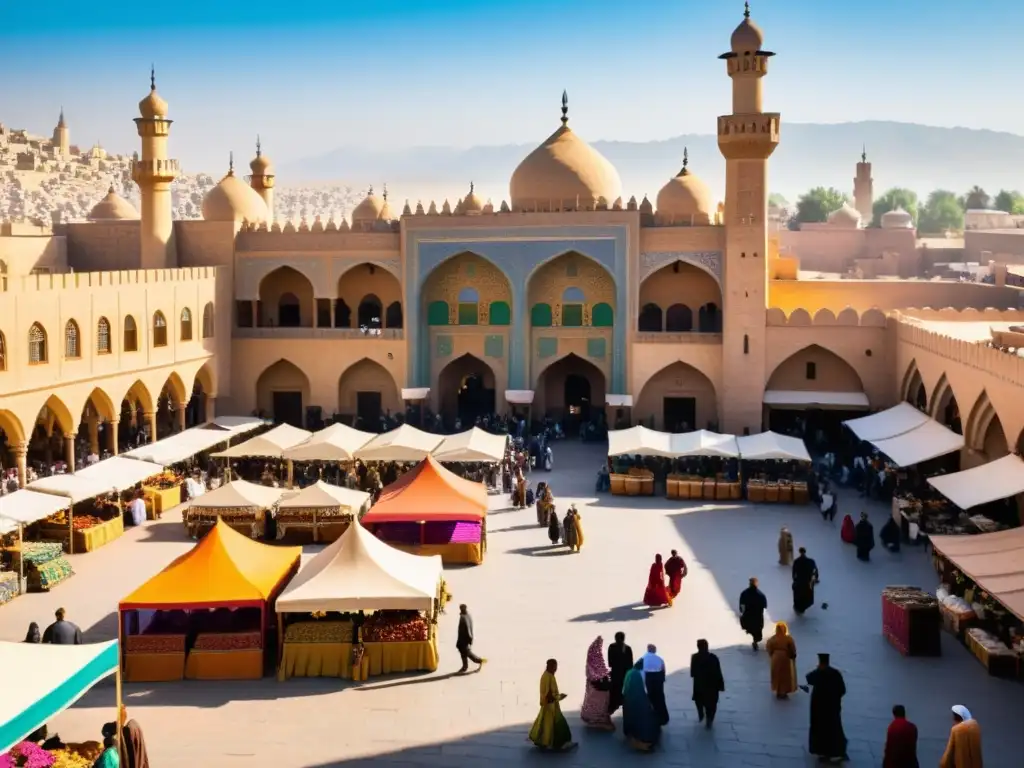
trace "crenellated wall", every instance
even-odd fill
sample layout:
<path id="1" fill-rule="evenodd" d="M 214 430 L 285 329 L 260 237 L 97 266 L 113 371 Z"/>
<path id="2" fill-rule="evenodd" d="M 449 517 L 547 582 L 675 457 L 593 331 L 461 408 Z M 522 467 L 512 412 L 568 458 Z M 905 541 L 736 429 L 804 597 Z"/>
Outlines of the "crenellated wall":
<path id="1" fill-rule="evenodd" d="M 821 309 L 832 309 L 849 306 L 860 312 L 873 308 L 885 311 L 910 306 L 936 306 L 962 308 L 975 307 L 1016 308 L 1020 294 L 1018 289 L 984 284 L 937 281 L 899 280 L 801 280 L 797 281 L 773 280 L 769 282 L 768 303 L 770 307 L 782 309 L 787 314 L 801 308 L 813 314 Z"/>

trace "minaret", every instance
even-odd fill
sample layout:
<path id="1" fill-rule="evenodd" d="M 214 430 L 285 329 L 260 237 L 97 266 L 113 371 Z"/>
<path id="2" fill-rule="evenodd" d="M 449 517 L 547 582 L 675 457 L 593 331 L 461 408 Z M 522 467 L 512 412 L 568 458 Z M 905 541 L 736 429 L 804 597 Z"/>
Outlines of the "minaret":
<path id="1" fill-rule="evenodd" d="M 61 157 L 66 158 L 69 156 L 70 152 L 69 130 L 66 123 L 62 106 L 61 109 L 58 123 L 53 132 L 52 141 L 54 152 Z"/>
<path id="2" fill-rule="evenodd" d="M 273 165 L 269 158 L 262 153 L 260 137 L 256 138 L 256 155 L 250 164 L 251 173 L 249 180 L 251 188 L 256 191 L 265 202 L 268 212 L 268 224 L 273 223 L 274 219 L 273 196 L 274 181 L 275 179 Z"/>
<path id="3" fill-rule="evenodd" d="M 140 269 L 159 269 L 175 267 L 177 263 L 173 226 L 171 184 L 179 173 L 179 161 L 167 157 L 167 142 L 172 121 L 167 118 L 168 105 L 157 93 L 155 83 L 155 71 L 151 69 L 151 91 L 139 104 L 140 117 L 135 119 L 142 146 L 141 158 L 132 161 L 132 178 L 139 185 L 141 197 Z"/>
<path id="4" fill-rule="evenodd" d="M 718 57 L 726 61 L 728 74 L 732 80 L 733 114 L 718 117 L 718 145 L 726 161 L 725 237 L 723 307 L 722 385 L 719 406 L 722 416 L 721 431 L 734 434 L 755 433 L 761 431 L 764 387 L 768 373 L 766 369 L 766 336 L 768 228 L 767 215 L 768 184 L 767 175 L 768 159 L 779 143 L 780 115 L 762 111 L 762 78 L 767 74 L 769 60 L 774 54 L 763 49 L 763 33 L 750 18 L 749 4 L 745 4 L 744 18 L 732 34 L 730 51 Z"/>
<path id="5" fill-rule="evenodd" d="M 861 160 L 856 166 L 856 175 L 854 181 L 854 195 L 855 207 L 860 214 L 864 227 L 869 226 L 873 218 L 873 180 L 871 174 L 871 163 L 867 161 L 866 152 L 866 146 L 862 150 Z"/>

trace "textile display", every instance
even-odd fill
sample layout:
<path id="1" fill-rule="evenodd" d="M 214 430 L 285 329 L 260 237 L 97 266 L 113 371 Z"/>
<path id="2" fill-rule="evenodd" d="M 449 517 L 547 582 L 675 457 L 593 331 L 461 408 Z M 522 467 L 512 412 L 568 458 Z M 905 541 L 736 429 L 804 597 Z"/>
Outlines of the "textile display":
<path id="1" fill-rule="evenodd" d="M 404 552 L 424 556 L 441 555 L 443 564 L 465 564 L 478 565 L 482 563 L 484 551 L 482 543 L 420 544 L 409 544 L 387 540 L 389 545 Z"/>
<path id="2" fill-rule="evenodd" d="M 369 661 L 369 674 L 373 676 L 384 674 L 415 671 L 436 671 L 439 660 L 435 637 L 428 640 L 415 642 L 364 642 L 365 656 Z"/>
<path id="3" fill-rule="evenodd" d="M 424 524 L 423 537 L 423 543 L 427 545 L 440 544 L 456 544 L 479 543 L 481 539 L 482 526 L 478 523 L 462 522 L 431 522 Z"/>
<path id="4" fill-rule="evenodd" d="M 175 681 L 184 679 L 186 657 L 184 651 L 177 653 L 126 653 L 124 659 L 124 682 L 164 682 Z"/>
<path id="5" fill-rule="evenodd" d="M 193 648 L 186 660 L 184 675 L 185 679 L 208 680 L 233 680 L 262 679 L 264 670 L 264 655 L 262 649 L 236 650 L 200 650 Z"/>
<path id="6" fill-rule="evenodd" d="M 8 571 L 4 571 L 0 573 L 0 606 L 16 598 L 20 592 L 19 579 L 19 573 Z"/>
<path id="7" fill-rule="evenodd" d="M 46 592 L 74 575 L 74 572 L 69 562 L 63 556 L 40 564 L 30 564 L 26 571 L 29 591 L 36 592 Z"/>

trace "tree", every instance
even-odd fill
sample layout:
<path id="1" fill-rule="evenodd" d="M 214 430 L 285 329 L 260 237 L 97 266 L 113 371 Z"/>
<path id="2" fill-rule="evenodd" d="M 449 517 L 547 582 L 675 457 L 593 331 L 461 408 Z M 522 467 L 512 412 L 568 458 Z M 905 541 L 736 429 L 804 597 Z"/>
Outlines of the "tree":
<path id="1" fill-rule="evenodd" d="M 916 225 L 918 218 L 918 198 L 916 193 L 911 190 L 903 188 L 890 188 L 882 196 L 874 201 L 872 211 L 872 220 L 871 225 L 877 227 L 881 226 L 881 217 L 886 213 L 901 208 L 909 214 Z"/>
<path id="2" fill-rule="evenodd" d="M 964 225 L 964 211 L 957 197 L 953 192 L 946 190 L 934 190 L 928 197 L 919 217 L 918 228 L 920 232 L 932 234 L 940 234 L 950 230 L 962 230 Z"/>
<path id="3" fill-rule="evenodd" d="M 978 186 L 974 186 L 961 200 L 961 206 L 965 211 L 970 210 L 989 210 L 991 206 L 991 198 L 983 189 Z"/>
<path id="4" fill-rule="evenodd" d="M 827 221 L 829 215 L 844 205 L 849 200 L 844 194 L 833 188 L 815 187 L 799 198 L 797 202 L 795 219 L 801 223 L 822 223 Z"/>
<path id="5" fill-rule="evenodd" d="M 779 193 L 770 193 L 768 200 L 768 205 L 781 209 L 785 209 L 789 207 L 789 203 L 785 197 Z"/>
<path id="6" fill-rule="evenodd" d="M 1024 214 L 1024 195 L 1015 190 L 1010 191 L 1006 190 L 1001 190 L 996 196 L 992 204 L 995 209 L 1001 211 L 1011 214 L 1019 215 Z"/>

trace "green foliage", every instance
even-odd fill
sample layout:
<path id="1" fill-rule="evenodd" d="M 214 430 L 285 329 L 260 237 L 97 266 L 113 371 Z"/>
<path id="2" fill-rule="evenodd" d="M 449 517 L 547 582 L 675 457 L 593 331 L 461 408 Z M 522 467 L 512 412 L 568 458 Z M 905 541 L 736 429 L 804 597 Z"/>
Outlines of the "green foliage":
<path id="1" fill-rule="evenodd" d="M 987 210 L 991 208 L 991 198 L 980 186 L 973 186 L 961 199 L 961 206 L 965 211 L 970 210 Z"/>
<path id="2" fill-rule="evenodd" d="M 1024 214 L 1024 195 L 1015 190 L 1001 190 L 996 196 L 993 202 L 993 207 L 997 210 L 1011 214 L 1020 215 Z"/>
<path id="3" fill-rule="evenodd" d="M 789 207 L 789 202 L 784 196 L 779 193 L 770 193 L 768 200 L 768 205 L 778 207 L 776 208 L 784 209 Z"/>
<path id="4" fill-rule="evenodd" d="M 827 221 L 829 215 L 840 208 L 848 200 L 847 196 L 833 188 L 815 187 L 799 198 L 797 204 L 795 218 L 799 223 L 822 223 Z"/>
<path id="5" fill-rule="evenodd" d="M 912 220 L 917 223 L 919 214 L 917 194 L 911 190 L 903 188 L 890 188 L 882 196 L 874 201 L 872 211 L 872 220 L 871 225 L 877 227 L 881 226 L 881 217 L 886 213 L 901 208 L 911 215 Z"/>
<path id="6" fill-rule="evenodd" d="M 949 230 L 958 231 L 963 229 L 964 223 L 964 210 L 956 196 L 953 192 L 945 190 L 934 190 L 928 197 L 924 206 L 921 210 L 918 222 L 918 230 L 923 233 L 932 234 L 942 234 Z"/>

